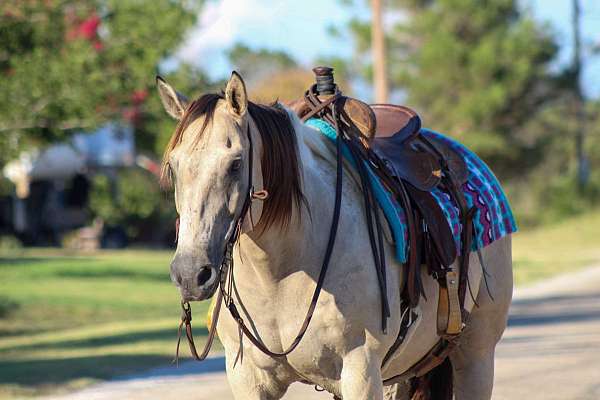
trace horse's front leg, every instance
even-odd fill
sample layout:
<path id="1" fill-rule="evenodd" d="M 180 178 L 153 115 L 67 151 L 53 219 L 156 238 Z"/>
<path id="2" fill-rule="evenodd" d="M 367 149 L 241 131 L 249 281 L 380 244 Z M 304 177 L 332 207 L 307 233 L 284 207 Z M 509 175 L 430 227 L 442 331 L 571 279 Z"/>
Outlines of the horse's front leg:
<path id="1" fill-rule="evenodd" d="M 374 353 L 363 347 L 357 347 L 344 357 L 340 383 L 342 396 L 342 400 L 370 400 L 374 399 L 378 400 L 383 398 L 383 390 L 381 372 L 381 361 Z"/>
<path id="2" fill-rule="evenodd" d="M 242 361 L 238 360 L 235 366 L 233 365 L 236 355 L 232 355 L 228 354 L 226 358 L 226 369 L 228 381 L 234 397 L 237 400 L 274 400 L 281 399 L 285 393 L 290 383 L 280 378 L 276 368 L 263 369 L 255 364 L 251 356 L 245 356 Z"/>

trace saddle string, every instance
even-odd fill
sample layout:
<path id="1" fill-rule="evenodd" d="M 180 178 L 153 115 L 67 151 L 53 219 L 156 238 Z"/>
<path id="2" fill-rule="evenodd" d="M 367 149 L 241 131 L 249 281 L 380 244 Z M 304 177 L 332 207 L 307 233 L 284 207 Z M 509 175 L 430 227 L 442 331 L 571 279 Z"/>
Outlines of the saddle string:
<path id="1" fill-rule="evenodd" d="M 496 301 L 495 300 L 491 292 L 487 278 L 491 275 L 487 272 L 487 268 L 485 265 L 482 254 L 480 249 L 477 249 L 477 253 L 480 264 L 482 269 L 484 281 L 488 295 L 492 301 Z"/>
<path id="2" fill-rule="evenodd" d="M 410 249 L 418 249 L 417 232 L 415 225 L 418 216 L 413 216 L 413 209 L 410 198 L 402 181 L 392 183 L 387 180 L 387 176 L 392 176 L 387 166 L 382 161 L 368 146 L 364 146 L 364 140 L 359 144 L 355 141 L 362 136 L 342 107 L 339 113 L 344 120 L 346 131 L 340 131 L 339 127 L 341 123 L 328 113 L 326 108 L 330 103 L 331 98 L 321 101 L 316 95 L 315 84 L 305 93 L 305 101 L 311 111 L 301 119 L 305 121 L 316 115 L 335 126 L 338 133 L 338 137 L 344 139 L 352 154 L 355 159 L 366 159 L 377 169 L 385 172 L 381 177 L 386 186 L 390 188 L 396 197 L 407 212 L 407 225 L 409 230 L 409 258 L 407 276 L 406 297 L 410 298 L 410 304 L 415 307 L 421 295 L 425 295 L 420 277 L 418 252 Z M 368 224 L 370 240 L 380 288 L 382 308 L 382 325 L 384 333 L 386 329 L 385 315 L 390 315 L 385 312 L 387 302 L 387 294 L 385 268 L 384 247 L 382 246 L 381 229 L 378 229 L 378 240 L 375 244 L 372 222 Z M 371 210 L 375 210 L 376 222 L 379 216 L 375 206 L 369 208 L 369 192 L 370 184 L 365 181 L 365 172 L 360 162 L 356 162 L 365 198 L 365 207 L 367 219 L 372 221 Z M 377 254 L 377 244 L 379 244 L 379 258 Z M 336 87 L 336 95 L 340 94 Z M 347 132 L 352 131 L 353 135 Z"/>
<path id="3" fill-rule="evenodd" d="M 466 279 L 468 291 L 470 296 L 472 300 L 473 301 L 474 307 L 479 308 L 479 305 L 473 293 L 472 288 L 471 282 L 468 276 L 467 277 L 467 281 Z"/>

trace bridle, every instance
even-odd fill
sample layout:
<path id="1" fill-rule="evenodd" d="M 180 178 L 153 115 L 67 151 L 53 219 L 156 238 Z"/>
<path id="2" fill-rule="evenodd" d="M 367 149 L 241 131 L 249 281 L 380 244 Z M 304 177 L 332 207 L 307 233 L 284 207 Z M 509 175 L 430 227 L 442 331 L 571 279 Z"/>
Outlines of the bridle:
<path id="1" fill-rule="evenodd" d="M 322 265 L 306 316 L 296 336 L 292 342 L 285 350 L 278 352 L 270 350 L 262 340 L 250 330 L 238 310 L 234 300 L 235 285 L 234 272 L 233 247 L 238 241 L 241 234 L 243 222 L 251 208 L 252 200 L 265 200 L 269 197 L 267 190 L 254 191 L 252 179 L 253 171 L 253 145 L 249 122 L 247 123 L 246 132 L 249 144 L 248 179 L 248 188 L 246 197 L 239 216 L 236 221 L 234 230 L 226 245 L 223 260 L 219 270 L 219 286 L 210 325 L 207 341 L 201 354 L 198 354 L 194 341 L 191 323 L 192 319 L 191 305 L 186 301 L 181 301 L 182 315 L 178 330 L 178 336 L 174 363 L 178 360 L 179 349 L 182 333 L 184 326 L 191 354 L 197 361 L 203 361 L 207 357 L 215 337 L 220 312 L 223 302 L 238 326 L 240 341 L 240 350 L 237 357 L 242 356 L 242 335 L 246 336 L 261 352 L 272 357 L 283 357 L 291 353 L 298 346 L 305 334 L 312 319 L 326 276 L 335 242 L 341 207 L 343 167 L 341 152 L 342 146 L 342 140 L 338 140 L 336 146 L 337 155 L 336 172 L 336 185 L 333 216 L 327 245 Z M 342 95 L 338 92 L 326 102 L 319 105 L 321 111 L 329 106 L 335 123 L 335 128 L 339 133 L 340 117 L 338 113 L 338 102 Z"/>

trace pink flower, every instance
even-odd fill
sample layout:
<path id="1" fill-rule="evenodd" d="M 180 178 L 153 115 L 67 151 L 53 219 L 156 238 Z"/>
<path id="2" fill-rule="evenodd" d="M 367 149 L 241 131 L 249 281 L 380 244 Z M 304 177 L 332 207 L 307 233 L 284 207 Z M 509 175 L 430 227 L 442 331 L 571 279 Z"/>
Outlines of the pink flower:
<path id="1" fill-rule="evenodd" d="M 131 96 L 132 102 L 137 105 L 142 104 L 140 103 L 144 102 L 148 95 L 148 91 L 145 89 L 138 89 L 133 92 Z"/>

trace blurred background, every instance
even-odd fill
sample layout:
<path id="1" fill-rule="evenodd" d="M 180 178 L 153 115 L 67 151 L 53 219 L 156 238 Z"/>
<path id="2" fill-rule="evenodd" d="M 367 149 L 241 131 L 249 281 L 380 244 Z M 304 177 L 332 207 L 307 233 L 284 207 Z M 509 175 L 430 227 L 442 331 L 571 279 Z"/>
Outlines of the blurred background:
<path id="1" fill-rule="evenodd" d="M 526 285 L 553 275 L 600 263 L 600 3 L 592 0 L 341 0 L 337 1 L 199 0 L 6 0 L 0 6 L 0 398 L 34 396 L 71 390 L 102 380 L 169 362 L 179 316 L 178 295 L 167 276 L 173 246 L 175 212 L 171 194 L 159 190 L 157 176 L 162 151 L 176 124 L 163 110 L 153 84 L 158 73 L 189 97 L 221 89 L 233 68 L 243 74 L 253 100 L 265 102 L 298 98 L 313 81 L 312 66 L 333 65 L 338 83 L 346 94 L 366 101 L 404 103 L 420 112 L 425 126 L 455 137 L 474 150 L 492 167 L 507 191 L 521 231 L 515 238 L 515 273 L 517 285 Z M 204 305 L 196 308 L 198 335 L 202 335 Z"/>

